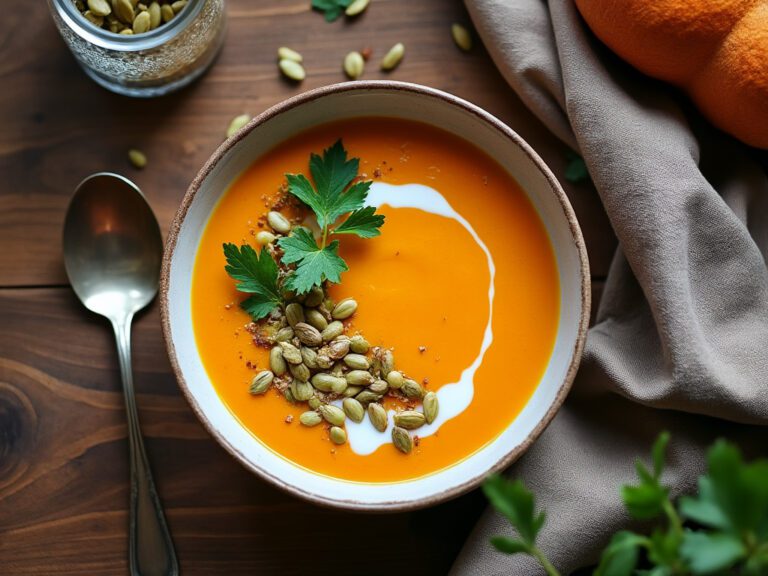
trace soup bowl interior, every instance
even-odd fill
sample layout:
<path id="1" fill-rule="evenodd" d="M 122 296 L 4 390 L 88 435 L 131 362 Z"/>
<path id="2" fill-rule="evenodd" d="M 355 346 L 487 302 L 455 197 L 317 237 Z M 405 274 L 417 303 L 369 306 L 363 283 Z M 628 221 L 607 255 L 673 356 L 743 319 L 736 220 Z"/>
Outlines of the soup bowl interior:
<path id="1" fill-rule="evenodd" d="M 172 225 L 165 257 L 161 290 L 163 328 L 172 364 L 180 385 L 195 412 L 215 438 L 246 467 L 284 489 L 315 502 L 354 509 L 377 510 L 397 510 L 431 505 L 475 487 L 486 475 L 511 463 L 533 442 L 555 414 L 570 387 L 582 352 L 589 314 L 589 273 L 585 248 L 575 216 L 559 184 L 543 162 L 523 140 L 494 117 L 456 97 L 420 86 L 391 82 L 356 82 L 321 88 L 293 98 L 265 112 L 219 148 L 193 182 Z M 324 476 L 293 464 L 261 443 L 236 419 L 216 393 L 197 351 L 193 328 L 190 292 L 197 247 L 210 215 L 229 186 L 254 161 L 277 144 L 306 129 L 335 120 L 368 116 L 396 117 L 430 124 L 462 137 L 492 157 L 519 183 L 540 216 L 554 250 L 560 286 L 560 315 L 556 340 L 546 370 L 526 406 L 501 434 L 477 452 L 450 467 L 424 477 L 395 483 L 362 483 Z"/>

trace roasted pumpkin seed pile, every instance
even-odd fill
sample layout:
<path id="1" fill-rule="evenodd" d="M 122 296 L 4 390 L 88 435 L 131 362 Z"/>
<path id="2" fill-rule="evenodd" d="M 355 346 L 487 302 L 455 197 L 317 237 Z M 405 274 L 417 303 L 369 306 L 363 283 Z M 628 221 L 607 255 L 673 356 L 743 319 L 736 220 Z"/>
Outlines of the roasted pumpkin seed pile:
<path id="1" fill-rule="evenodd" d="M 157 0 L 153 1 L 127 0 L 73 0 L 76 7 L 86 19 L 96 26 L 118 34 L 128 35 L 145 33 L 171 21 L 187 4 L 187 0 Z"/>
<path id="2" fill-rule="evenodd" d="M 347 418 L 357 423 L 362 422 L 367 415 L 371 425 L 382 434 L 389 428 L 388 413 L 381 401 L 388 396 L 398 399 L 415 408 L 397 412 L 393 416 L 392 441 L 396 448 L 406 454 L 412 452 L 413 440 L 409 433 L 435 421 L 438 413 L 438 398 L 434 392 L 426 392 L 420 383 L 396 369 L 394 355 L 390 349 L 372 347 L 362 334 L 347 335 L 344 322 L 356 313 L 359 304 L 352 297 L 334 303 L 321 287 L 315 287 L 303 296 L 288 295 L 284 309 L 278 309 L 269 317 L 250 327 L 258 344 L 270 347 L 269 369 L 257 372 L 250 383 L 250 394 L 262 395 L 272 388 L 279 390 L 290 403 L 307 403 L 308 409 L 299 418 L 300 424 L 310 427 L 327 422 L 330 440 L 336 444 L 345 444 L 347 437 L 344 427 Z M 274 241 L 290 232 L 292 225 L 280 212 L 270 211 L 265 220 L 273 232 L 260 231 L 256 240 L 280 262 L 280 252 Z M 421 412 L 415 409 L 417 402 L 421 402 Z"/>

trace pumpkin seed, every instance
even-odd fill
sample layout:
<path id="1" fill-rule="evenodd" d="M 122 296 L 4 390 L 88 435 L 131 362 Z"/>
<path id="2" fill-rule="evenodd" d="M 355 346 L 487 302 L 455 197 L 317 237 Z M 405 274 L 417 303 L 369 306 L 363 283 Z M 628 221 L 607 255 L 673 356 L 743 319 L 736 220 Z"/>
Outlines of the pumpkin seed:
<path id="1" fill-rule="evenodd" d="M 437 417 L 439 410 L 438 398 L 435 392 L 430 391 L 426 393 L 422 401 L 425 419 L 427 424 L 433 423 Z"/>
<path id="2" fill-rule="evenodd" d="M 357 386 L 347 386 L 343 393 L 344 398 L 345 397 L 354 397 L 358 395 L 363 389 L 363 387 Z"/>
<path id="3" fill-rule="evenodd" d="M 125 28 L 119 32 L 120 34 L 125 35 L 133 35 L 133 30 L 130 28 Z"/>
<path id="4" fill-rule="evenodd" d="M 161 22 L 161 11 L 159 3 L 155 1 L 150 4 L 148 8 L 148 12 L 150 17 L 150 30 L 157 28 Z"/>
<path id="5" fill-rule="evenodd" d="M 365 64 L 363 57 L 358 51 L 352 51 L 345 56 L 343 63 L 343 70 L 350 79 L 355 80 L 361 76 L 363 72 Z"/>
<path id="6" fill-rule="evenodd" d="M 275 375 L 280 376 L 284 374 L 288 370 L 287 365 L 285 360 L 283 356 L 282 350 L 280 346 L 274 346 L 270 351 L 269 363 L 272 371 Z"/>
<path id="7" fill-rule="evenodd" d="M 242 114 L 233 118 L 230 123 L 226 131 L 227 138 L 231 137 L 249 122 L 251 118 L 251 116 L 247 114 Z"/>
<path id="8" fill-rule="evenodd" d="M 372 402 L 377 402 L 383 397 L 379 394 L 375 394 L 369 390 L 364 390 L 355 396 L 355 397 L 361 404 L 366 405 Z"/>
<path id="9" fill-rule="evenodd" d="M 254 395 L 264 394 L 270 386 L 274 378 L 274 374 L 271 371 L 265 370 L 256 374 L 253 378 L 250 385 L 249 392 Z"/>
<path id="10" fill-rule="evenodd" d="M 305 426 L 310 427 L 316 426 L 322 422 L 323 418 L 316 411 L 312 410 L 313 411 L 307 411 L 301 414 L 299 418 L 300 423 Z"/>
<path id="11" fill-rule="evenodd" d="M 294 331 L 296 335 L 302 343 L 308 346 L 319 346 L 322 342 L 322 337 L 320 332 L 318 329 L 302 320 L 294 325 Z M 294 305 L 292 303 L 289 307 Z"/>
<path id="12" fill-rule="evenodd" d="M 405 379 L 401 388 L 401 390 L 407 397 L 412 398 L 422 398 L 424 393 L 421 385 L 417 382 L 411 379 Z"/>
<path id="13" fill-rule="evenodd" d="M 287 234 L 291 229 L 291 225 L 289 221 L 279 212 L 275 211 L 269 211 L 267 215 L 267 221 L 271 228 L 277 232 L 283 234 Z"/>
<path id="14" fill-rule="evenodd" d="M 305 318 L 303 308 L 301 304 L 295 303 L 291 303 L 286 306 L 285 312 L 286 318 L 290 326 L 294 328 L 294 333 L 296 333 L 295 327 L 297 323 L 305 323 Z"/>
<path id="15" fill-rule="evenodd" d="M 171 4 L 171 8 L 173 9 L 174 14 L 178 14 L 187 4 L 187 0 L 177 0 Z"/>
<path id="16" fill-rule="evenodd" d="M 359 354 L 363 354 L 367 353 L 370 348 L 370 345 L 366 339 L 361 335 L 357 334 L 350 339 L 350 348 L 352 352 Z"/>
<path id="17" fill-rule="evenodd" d="M 345 364 L 349 367 L 353 369 L 362 370 L 366 370 L 370 367 L 370 363 L 367 357 L 363 355 L 351 353 L 344 356 L 343 360 Z"/>
<path id="18" fill-rule="evenodd" d="M 289 364 L 301 364 L 303 360 L 299 349 L 290 343 L 286 342 L 280 342 L 279 344 L 281 348 L 283 357 Z"/>
<path id="19" fill-rule="evenodd" d="M 350 344 L 349 340 L 342 339 L 338 338 L 330 342 L 328 346 L 328 354 L 330 358 L 334 360 L 338 360 L 343 358 L 348 355 Z"/>
<path id="20" fill-rule="evenodd" d="M 103 17 L 112 13 L 112 9 L 109 3 L 105 0 L 87 0 L 87 5 L 90 11 L 94 15 Z"/>
<path id="21" fill-rule="evenodd" d="M 323 340 L 327 342 L 332 340 L 343 333 L 344 327 L 342 322 L 338 321 L 331 321 L 328 325 L 322 332 L 321 336 Z"/>
<path id="22" fill-rule="evenodd" d="M 264 246 L 270 244 L 275 241 L 276 237 L 275 235 L 267 231 L 261 231 L 256 234 L 256 240 L 259 245 Z"/>
<path id="23" fill-rule="evenodd" d="M 332 367 L 333 361 L 327 354 L 323 353 L 318 353 L 317 356 L 316 361 L 318 369 L 322 369 L 326 370 Z"/>
<path id="24" fill-rule="evenodd" d="M 133 166 L 139 169 L 143 169 L 147 163 L 147 159 L 145 154 L 139 150 L 135 149 L 130 149 L 128 152 L 128 156 L 129 160 Z"/>
<path id="25" fill-rule="evenodd" d="M 164 23 L 169 22 L 173 18 L 175 14 L 170 4 L 163 4 L 161 7 L 161 16 Z"/>
<path id="26" fill-rule="evenodd" d="M 135 16 L 134 7 L 129 0 L 114 0 L 112 2 L 116 17 L 125 24 L 131 25 Z"/>
<path id="27" fill-rule="evenodd" d="M 324 330 L 328 326 L 328 322 L 323 314 L 314 308 L 310 308 L 305 311 L 306 322 L 315 328 L 320 331 Z"/>
<path id="28" fill-rule="evenodd" d="M 302 65 L 295 61 L 287 59 L 281 59 L 279 62 L 279 67 L 282 73 L 288 78 L 297 82 L 301 82 L 306 77 L 306 73 Z"/>
<path id="29" fill-rule="evenodd" d="M 353 421 L 358 423 L 363 421 L 365 410 L 360 402 L 353 398 L 345 398 L 342 403 L 343 409 L 346 415 Z"/>
<path id="30" fill-rule="evenodd" d="M 318 373 L 311 377 L 311 384 L 317 389 L 324 392 L 342 393 L 345 389 L 346 391 L 347 383 L 344 378 L 337 377 L 327 373 Z"/>
<path id="31" fill-rule="evenodd" d="M 300 350 L 302 356 L 303 364 L 307 366 L 310 370 L 316 370 L 320 367 L 317 362 L 318 354 L 314 349 L 307 347 L 303 346 Z"/>
<path id="32" fill-rule="evenodd" d="M 383 395 L 388 391 L 389 387 L 388 383 L 385 381 L 380 379 L 376 379 L 368 388 L 369 391 L 376 394 Z"/>
<path id="33" fill-rule="evenodd" d="M 451 33 L 454 41 L 459 48 L 465 52 L 471 50 L 473 44 L 472 37 L 468 30 L 463 26 L 455 22 L 451 27 Z"/>
<path id="34" fill-rule="evenodd" d="M 382 352 L 380 358 L 380 368 L 381 374 L 387 375 L 394 370 L 394 357 L 392 351 L 387 349 Z"/>
<path id="35" fill-rule="evenodd" d="M 425 425 L 425 415 L 420 412 L 412 410 L 399 412 L 394 415 L 394 422 L 395 426 L 398 426 L 407 430 L 413 430 Z"/>
<path id="36" fill-rule="evenodd" d="M 371 0 L 355 0 L 345 9 L 345 14 L 350 17 L 356 16 L 366 10 Z"/>
<path id="37" fill-rule="evenodd" d="M 325 295 L 322 288 L 317 286 L 313 286 L 307 294 L 304 305 L 309 308 L 313 308 L 320 305 L 325 297 Z"/>
<path id="38" fill-rule="evenodd" d="M 298 364 L 290 364 L 289 369 L 292 375 L 297 379 L 304 382 L 308 381 L 311 375 L 309 368 L 305 364 L 302 363 Z"/>
<path id="39" fill-rule="evenodd" d="M 316 410 L 317 410 L 322 403 L 318 397 L 314 396 L 308 400 L 308 404 L 311 409 Z"/>
<path id="40" fill-rule="evenodd" d="M 388 417 L 386 411 L 381 404 L 373 402 L 368 405 L 367 411 L 369 418 L 374 428 L 380 432 L 384 432 L 386 430 L 388 423 Z"/>
<path id="41" fill-rule="evenodd" d="M 318 411 L 325 420 L 334 426 L 343 426 L 346 417 L 343 410 L 333 405 L 327 404 L 319 407 Z"/>
<path id="42" fill-rule="evenodd" d="M 341 445 L 345 443 L 347 439 L 346 432 L 341 428 L 337 426 L 332 426 L 329 432 L 330 441 L 337 445 Z"/>
<path id="43" fill-rule="evenodd" d="M 300 380 L 294 380 L 291 384 L 291 391 L 294 397 L 298 401 L 306 401 L 314 396 L 314 390 L 312 386 L 309 382 Z"/>
<path id="44" fill-rule="evenodd" d="M 383 58 L 380 65 L 381 69 L 387 71 L 392 70 L 398 66 L 404 55 L 405 48 L 402 43 L 397 43 L 391 48 Z"/>
<path id="45" fill-rule="evenodd" d="M 335 320 L 341 320 L 346 319 L 353 315 L 357 309 L 358 305 L 356 301 L 352 298 L 346 298 L 337 303 L 331 314 Z"/>
<path id="46" fill-rule="evenodd" d="M 134 18 L 132 26 L 133 32 L 136 34 L 141 34 L 149 31 L 150 27 L 150 14 L 146 11 L 142 11 Z"/>
<path id="47" fill-rule="evenodd" d="M 405 429 L 395 426 L 392 430 L 392 440 L 395 447 L 405 454 L 409 454 L 412 450 L 413 444 L 411 437 Z"/>
<path id="48" fill-rule="evenodd" d="M 89 10 L 85 12 L 84 11 L 83 16 L 90 22 L 98 27 L 103 26 L 104 18 L 95 14 Z"/>
<path id="49" fill-rule="evenodd" d="M 293 61 L 298 63 L 302 63 L 303 59 L 302 55 L 298 52 L 290 48 L 286 47 L 280 47 L 277 52 L 279 60 L 288 60 Z"/>
<path id="50" fill-rule="evenodd" d="M 288 387 L 283 390 L 283 395 L 286 400 L 287 401 L 292 404 L 296 404 L 296 400 L 294 397 L 290 387 Z"/>
<path id="51" fill-rule="evenodd" d="M 288 342 L 294 337 L 294 333 L 293 328 L 289 327 L 283 327 L 275 334 L 274 339 L 275 342 Z"/>
<path id="52" fill-rule="evenodd" d="M 400 372 L 393 370 L 386 375 L 386 379 L 388 383 L 391 388 L 396 390 L 401 388 L 404 382 L 404 378 Z"/>
<path id="53" fill-rule="evenodd" d="M 348 372 L 345 377 L 348 384 L 351 385 L 358 385 L 367 386 L 373 383 L 374 377 L 366 370 L 353 370 Z"/>

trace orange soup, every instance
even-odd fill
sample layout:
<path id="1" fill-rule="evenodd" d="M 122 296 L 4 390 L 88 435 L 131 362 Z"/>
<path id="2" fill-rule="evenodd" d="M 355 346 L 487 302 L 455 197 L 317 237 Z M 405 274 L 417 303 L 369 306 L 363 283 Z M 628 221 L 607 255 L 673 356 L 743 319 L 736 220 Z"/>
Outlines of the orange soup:
<path id="1" fill-rule="evenodd" d="M 232 185 L 211 215 L 197 252 L 191 296 L 196 341 L 205 368 L 221 399 L 256 440 L 295 464 L 324 475 L 362 482 L 393 482 L 427 475 L 461 461 L 497 437 L 519 414 L 542 377 L 553 349 L 559 314 L 559 286 L 553 249 L 536 211 L 513 178 L 491 158 L 462 139 L 424 124 L 386 118 L 363 118 L 324 125 L 287 140 L 255 161 Z M 410 455 L 396 450 L 388 434 L 383 444 L 365 455 L 348 443 L 337 446 L 329 441 L 328 426 L 302 427 L 299 415 L 308 409 L 306 403 L 289 404 L 276 389 L 255 397 L 248 392 L 253 374 L 269 366 L 269 349 L 256 345 L 245 327 L 251 319 L 238 305 L 245 297 L 225 271 L 222 243 L 248 243 L 259 249 L 254 238 L 265 214 L 280 196 L 286 173 L 309 174 L 308 161 L 311 153 L 320 153 L 340 138 L 351 157 L 359 157 L 361 177 L 373 180 L 372 188 L 383 201 L 376 210 L 387 217 L 380 236 L 366 240 L 350 236 L 341 239 L 339 253 L 350 267 L 329 293 L 336 301 L 352 295 L 359 304 L 357 312 L 346 322 L 348 336 L 360 332 L 372 345 L 393 349 L 397 367 L 431 391 L 470 378 L 467 405 L 428 436 L 419 437 Z M 409 196 L 411 190 L 426 194 L 426 203 L 440 197 L 453 211 L 425 209 Z M 387 203 L 388 195 L 400 190 L 406 204 Z M 440 412 L 452 410 L 441 404 Z"/>

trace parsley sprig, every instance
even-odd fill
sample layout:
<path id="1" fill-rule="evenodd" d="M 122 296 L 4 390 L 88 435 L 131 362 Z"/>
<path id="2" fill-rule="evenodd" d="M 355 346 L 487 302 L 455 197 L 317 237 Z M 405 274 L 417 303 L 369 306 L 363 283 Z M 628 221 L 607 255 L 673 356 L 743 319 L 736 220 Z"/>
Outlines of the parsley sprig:
<path id="1" fill-rule="evenodd" d="M 342 273 L 348 270 L 347 264 L 338 254 L 339 240 L 330 238 L 336 235 L 352 234 L 364 238 L 371 238 L 379 235 L 385 216 L 376 213 L 375 207 L 364 207 L 371 181 L 358 181 L 359 158 L 348 159 L 342 141 L 338 140 L 321 155 L 311 154 L 309 165 L 313 184 L 304 174 L 287 174 L 288 191 L 311 209 L 315 215 L 320 229 L 320 243 L 306 227 L 295 227 L 289 236 L 279 238 L 277 245 L 282 251 L 279 264 L 271 252 L 263 247 L 258 253 L 249 245 L 224 244 L 225 270 L 237 282 L 236 289 L 251 295 L 240 305 L 256 320 L 264 318 L 283 303 L 283 290 L 303 294 L 326 281 L 339 283 Z M 281 275 L 280 266 L 285 269 Z"/>
<path id="2" fill-rule="evenodd" d="M 347 159 L 347 153 L 340 139 L 320 155 L 312 154 L 310 158 L 310 172 L 315 186 L 302 174 L 286 174 L 289 193 L 299 199 L 314 212 L 321 231 L 319 244 L 311 233 L 303 228 L 296 228 L 290 236 L 279 239 L 278 245 L 283 251 L 282 263 L 297 265 L 295 269 L 288 277 L 285 284 L 286 288 L 301 294 L 308 292 L 314 286 L 320 286 L 325 279 L 335 283 L 339 282 L 341 273 L 349 269 L 338 253 L 339 240 L 328 241 L 331 235 L 353 234 L 363 238 L 371 238 L 379 235 L 385 216 L 375 213 L 375 207 L 363 207 L 372 182 L 358 181 L 359 159 L 355 158 Z M 336 226 L 337 221 L 347 213 L 347 218 Z"/>
<path id="3" fill-rule="evenodd" d="M 351 4 L 352 0 L 312 0 L 312 8 L 323 13 L 326 21 L 328 22 L 332 22 L 339 18 L 348 6 Z"/>
<path id="4" fill-rule="evenodd" d="M 760 576 L 768 575 L 768 459 L 745 464 L 737 447 L 720 439 L 708 452 L 708 473 L 700 477 L 698 495 L 681 498 L 676 505 L 670 500 L 668 488 L 661 483 L 669 434 L 662 433 L 652 448 L 652 470 L 639 460 L 636 464 L 639 483 L 622 487 L 621 495 L 629 514 L 640 521 L 664 518 L 664 522 L 648 535 L 623 530 L 615 534 L 604 551 L 593 576 L 629 576 L 640 575 L 659 576 L 729 574 Z M 537 559 L 549 576 L 560 576 L 558 572 L 534 542 L 544 523 L 544 512 L 534 514 L 534 496 L 519 480 L 511 482 L 493 475 L 486 482 L 483 488 L 492 505 L 509 520 L 520 538 L 494 537 L 490 541 L 499 551 L 511 554 L 521 553 L 530 555 Z"/>

